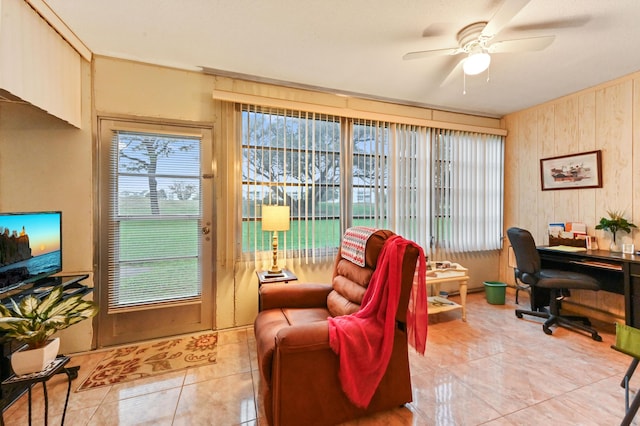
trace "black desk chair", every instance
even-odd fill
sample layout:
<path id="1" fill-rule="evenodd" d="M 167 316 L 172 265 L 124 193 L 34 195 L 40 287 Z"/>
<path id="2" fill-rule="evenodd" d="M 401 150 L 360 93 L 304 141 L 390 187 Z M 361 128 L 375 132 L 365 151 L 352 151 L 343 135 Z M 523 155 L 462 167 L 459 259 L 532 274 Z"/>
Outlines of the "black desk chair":
<path id="1" fill-rule="evenodd" d="M 520 277 L 521 275 L 520 271 L 515 266 L 514 271 L 514 276 L 516 289 L 515 298 L 515 303 L 519 305 L 519 298 L 518 298 L 520 290 L 526 291 L 531 297 L 531 289 L 530 285 L 523 283 Z"/>
<path id="2" fill-rule="evenodd" d="M 521 290 L 527 292 L 531 297 L 531 290 L 528 284 L 522 282 L 520 278 L 521 274 L 517 267 L 515 263 L 515 254 L 512 247 L 509 247 L 508 259 L 509 267 L 513 268 L 514 274 L 514 281 L 516 289 L 515 296 L 515 303 L 519 305 L 519 293 Z"/>
<path id="3" fill-rule="evenodd" d="M 590 333 L 592 338 L 597 341 L 603 340 L 592 326 L 588 318 L 580 316 L 560 316 L 561 301 L 564 296 L 565 289 L 585 289 L 597 291 L 601 288 L 597 280 L 587 275 L 571 271 L 548 269 L 541 269 L 541 261 L 533 238 L 529 231 L 514 227 L 507 230 L 507 234 L 514 251 L 521 282 L 530 285 L 531 291 L 531 310 L 516 309 L 515 313 L 518 318 L 522 318 L 524 314 L 547 319 L 543 325 L 543 331 L 547 334 L 552 334 L 550 326 L 557 325 Z"/>

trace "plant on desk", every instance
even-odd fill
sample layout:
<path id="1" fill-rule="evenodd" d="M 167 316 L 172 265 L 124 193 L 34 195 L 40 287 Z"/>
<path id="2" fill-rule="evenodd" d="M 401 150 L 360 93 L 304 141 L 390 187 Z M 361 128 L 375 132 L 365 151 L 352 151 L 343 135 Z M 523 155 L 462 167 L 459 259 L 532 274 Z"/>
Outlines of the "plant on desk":
<path id="1" fill-rule="evenodd" d="M 56 286 L 48 295 L 41 299 L 31 295 L 26 296 L 18 303 L 11 299 L 11 309 L 0 304 L 0 330 L 5 338 L 11 338 L 28 345 L 26 350 L 14 352 L 11 357 L 12 368 L 17 375 L 22 375 L 42 371 L 57 356 L 60 342 L 58 338 L 50 339 L 54 333 L 96 315 L 98 311 L 98 307 L 94 302 L 83 300 L 80 294 L 63 299 L 64 286 Z"/>
<path id="2" fill-rule="evenodd" d="M 623 211 L 607 211 L 610 218 L 601 217 L 599 224 L 594 228 L 609 231 L 612 233 L 612 242 L 610 246 L 610 251 L 615 252 L 620 252 L 621 250 L 616 241 L 616 235 L 619 230 L 629 233 L 631 232 L 631 228 L 637 228 L 637 226 L 623 217 L 624 213 Z"/>

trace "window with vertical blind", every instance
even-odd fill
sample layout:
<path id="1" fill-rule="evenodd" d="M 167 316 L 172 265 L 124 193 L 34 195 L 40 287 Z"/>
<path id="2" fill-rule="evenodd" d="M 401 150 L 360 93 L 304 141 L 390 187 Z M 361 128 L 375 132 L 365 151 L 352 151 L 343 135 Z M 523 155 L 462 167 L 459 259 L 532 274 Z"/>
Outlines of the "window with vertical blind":
<path id="1" fill-rule="evenodd" d="M 109 296 L 108 304 L 110 312 L 172 301 L 198 299 L 201 294 L 200 264 L 198 260 L 201 234 L 200 143 L 200 138 L 118 130 L 113 132 L 110 154 L 110 167 L 113 178 L 110 193 L 110 215 L 108 223 L 109 257 Z"/>
<path id="2" fill-rule="evenodd" d="M 256 252 L 271 249 L 271 234 L 261 231 L 261 205 L 290 205 L 290 231 L 280 239 L 279 248 L 291 252 L 296 256 L 309 260 L 334 250 L 340 235 L 340 160 L 341 122 L 339 118 L 304 112 L 268 109 L 246 106 L 242 109 L 242 244 L 244 252 Z"/>
<path id="3" fill-rule="evenodd" d="M 249 105 L 239 105 L 242 125 L 242 250 L 249 255 L 270 249 L 271 234 L 262 232 L 260 225 L 260 207 L 264 204 L 291 205 L 291 229 L 283 235 L 279 248 L 290 255 L 313 261 L 316 256 L 333 255 L 340 242 L 341 235 L 347 227 L 359 225 L 391 229 L 427 248 L 438 246 L 464 251 L 490 250 L 501 239 L 502 221 L 502 137 L 468 132 L 451 132 L 422 126 L 330 116 L 305 112 L 282 110 Z"/>
<path id="4" fill-rule="evenodd" d="M 424 247 L 428 247 L 430 239 L 429 222 L 429 188 L 427 184 L 429 177 L 429 164 L 427 152 L 426 127 L 378 121 L 357 120 L 347 122 L 353 129 L 344 147 L 353 160 L 347 170 L 351 174 L 346 181 L 352 184 L 343 186 L 343 195 L 346 215 L 343 219 L 345 227 L 357 225 L 392 229 L 397 233 L 411 239 Z"/>
<path id="5" fill-rule="evenodd" d="M 350 222 L 345 226 L 366 226 L 376 228 L 388 228 L 389 175 L 390 135 L 390 124 L 386 122 L 372 121 L 359 121 L 351 123 L 352 134 L 349 139 L 352 159 L 349 169 L 351 173 L 350 185 L 346 186 L 353 192 L 349 198 L 351 207 Z"/>
<path id="6" fill-rule="evenodd" d="M 433 129 L 430 133 L 433 163 L 432 189 L 433 203 L 433 234 L 435 243 L 440 247 L 455 252 L 465 252 L 501 249 L 502 243 L 503 209 L 504 139 L 500 136 L 449 130 Z"/>
<path id="7" fill-rule="evenodd" d="M 429 131 L 428 127 L 402 124 L 393 124 L 392 129 L 392 159 L 390 163 L 391 173 L 390 191 L 391 195 L 390 210 L 390 226 L 399 234 L 412 240 L 427 250 L 430 246 L 432 232 L 431 228 L 432 219 L 431 200 L 430 195 L 432 186 L 431 181 L 431 175 L 432 159 L 429 153 L 427 136 Z"/>

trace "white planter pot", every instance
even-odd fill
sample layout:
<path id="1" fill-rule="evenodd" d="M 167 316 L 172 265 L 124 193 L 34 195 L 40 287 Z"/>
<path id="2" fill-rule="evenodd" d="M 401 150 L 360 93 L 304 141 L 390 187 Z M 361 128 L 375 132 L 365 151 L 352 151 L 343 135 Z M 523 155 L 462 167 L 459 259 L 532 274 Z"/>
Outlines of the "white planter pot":
<path id="1" fill-rule="evenodd" d="M 23 350 L 15 352 L 11 355 L 11 365 L 13 370 L 16 375 L 23 375 L 43 371 L 56 357 L 58 353 L 60 344 L 60 339 L 57 337 L 49 341 L 49 342 L 46 346 L 37 349 Z"/>

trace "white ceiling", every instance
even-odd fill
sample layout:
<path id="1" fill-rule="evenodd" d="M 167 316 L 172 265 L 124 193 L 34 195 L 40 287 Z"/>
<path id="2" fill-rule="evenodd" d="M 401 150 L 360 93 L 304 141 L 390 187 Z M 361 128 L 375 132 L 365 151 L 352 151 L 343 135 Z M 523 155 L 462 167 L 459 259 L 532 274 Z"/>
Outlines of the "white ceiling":
<path id="1" fill-rule="evenodd" d="M 443 56 L 404 61 L 401 56 L 410 51 L 457 47 L 456 33 L 470 23 L 490 20 L 501 4 L 501 0 L 44 0 L 89 48 L 97 54 L 181 68 L 199 70 L 203 67 L 259 79 L 326 89 L 330 91 L 497 117 L 572 93 L 640 70 L 640 0 L 531 0 L 494 39 L 499 40 L 550 35 L 556 36 L 552 44 L 543 51 L 493 54 L 489 80 L 485 74 L 467 77 L 465 95 L 461 70 L 442 87 L 442 81 L 461 57 Z"/>

